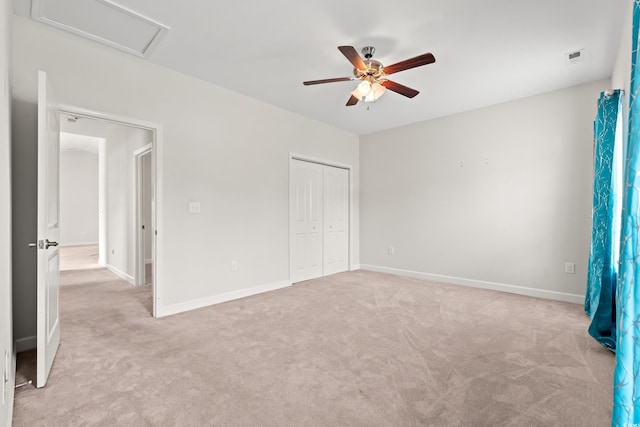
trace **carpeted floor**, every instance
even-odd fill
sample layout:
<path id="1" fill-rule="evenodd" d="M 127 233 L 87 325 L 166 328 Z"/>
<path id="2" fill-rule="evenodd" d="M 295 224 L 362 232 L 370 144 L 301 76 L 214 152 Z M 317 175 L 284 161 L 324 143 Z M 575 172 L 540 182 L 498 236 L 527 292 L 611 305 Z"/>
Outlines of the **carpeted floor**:
<path id="1" fill-rule="evenodd" d="M 135 288 L 113 277 L 100 283 L 61 287 L 61 345 L 46 388 L 25 387 L 16 391 L 14 426 L 327 426 L 604 426 L 610 423 L 614 356 L 586 335 L 588 320 L 578 305 L 462 287 L 443 285 L 379 273 L 356 271 L 297 284 L 289 288 L 160 319 L 149 317 L 151 294 L 146 287 Z M 26 376 L 33 378 L 28 361 L 34 354 L 21 354 L 18 383 Z"/>
<path id="2" fill-rule="evenodd" d="M 98 264 L 99 252 L 99 245 L 80 245 L 78 246 L 63 246 L 59 247 L 60 255 L 60 271 L 74 270 L 97 269 L 102 267 Z"/>
<path id="3" fill-rule="evenodd" d="M 96 284 L 108 281 L 114 280 L 114 275 L 98 264 L 98 245 L 84 245 L 80 246 L 68 246 L 60 247 L 60 261 L 61 278 L 60 285 L 63 286 L 85 284 Z M 145 283 L 149 286 L 152 282 L 152 264 L 145 264 Z M 152 314 L 152 307 L 149 312 Z"/>

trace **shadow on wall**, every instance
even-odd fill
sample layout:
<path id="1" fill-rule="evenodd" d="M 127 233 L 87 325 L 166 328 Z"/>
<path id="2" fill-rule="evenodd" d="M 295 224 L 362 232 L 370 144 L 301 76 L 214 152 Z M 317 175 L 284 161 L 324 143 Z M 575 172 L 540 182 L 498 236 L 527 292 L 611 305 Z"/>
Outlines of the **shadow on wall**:
<path id="1" fill-rule="evenodd" d="M 17 344 L 17 352 L 35 347 L 37 330 L 37 292 L 36 249 L 28 247 L 29 242 L 35 242 L 37 238 L 37 104 L 13 99 L 12 106 L 11 176 L 12 182 L 12 245 L 13 257 L 12 261 L 13 279 L 13 329 L 14 339 Z"/>

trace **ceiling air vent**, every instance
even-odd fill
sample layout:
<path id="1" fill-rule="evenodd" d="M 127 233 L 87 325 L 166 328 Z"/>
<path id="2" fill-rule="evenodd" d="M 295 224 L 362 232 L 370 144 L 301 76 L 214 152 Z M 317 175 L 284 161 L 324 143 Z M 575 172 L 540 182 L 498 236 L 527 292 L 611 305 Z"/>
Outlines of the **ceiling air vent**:
<path id="1" fill-rule="evenodd" d="M 31 15 L 33 19 L 134 55 L 147 58 L 152 51 L 170 28 L 160 23 L 122 6 L 110 0 L 32 0 Z"/>
<path id="2" fill-rule="evenodd" d="M 570 52 L 565 55 L 565 62 L 567 66 L 575 64 L 583 61 L 584 59 L 584 53 L 585 55 L 584 49 L 581 49 L 576 51 Z"/>

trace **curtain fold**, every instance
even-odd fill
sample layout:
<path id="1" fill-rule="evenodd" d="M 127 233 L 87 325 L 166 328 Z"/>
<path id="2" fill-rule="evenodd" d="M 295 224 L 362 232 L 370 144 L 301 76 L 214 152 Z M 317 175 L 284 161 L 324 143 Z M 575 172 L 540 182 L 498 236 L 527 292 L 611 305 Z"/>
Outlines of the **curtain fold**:
<path id="1" fill-rule="evenodd" d="M 616 184 L 616 172 L 620 172 L 616 166 L 616 132 L 620 108 L 620 90 L 607 95 L 603 92 L 598 101 L 598 109 L 594 126 L 594 138 L 595 146 L 593 206 L 592 215 L 592 233 L 585 306 L 585 311 L 592 319 L 588 330 L 590 335 L 608 349 L 615 350 L 615 295 L 619 237 L 619 231 L 616 220 L 618 208 L 616 201 L 616 195 L 620 190 Z"/>
<path id="2" fill-rule="evenodd" d="M 638 44 L 638 32 L 640 20 L 640 8 L 639 1 L 635 0 L 633 6 L 632 51 L 629 116 L 629 127 L 625 165 L 625 185 L 622 212 L 622 232 L 620 250 L 620 264 L 616 300 L 617 323 L 616 344 L 616 363 L 614 371 L 614 381 L 612 426 L 625 426 L 640 425 L 640 386 L 640 350 L 640 248 L 639 244 L 640 210 L 639 198 L 640 186 L 640 107 L 638 103 L 638 85 L 640 81 L 640 71 L 637 52 Z"/>

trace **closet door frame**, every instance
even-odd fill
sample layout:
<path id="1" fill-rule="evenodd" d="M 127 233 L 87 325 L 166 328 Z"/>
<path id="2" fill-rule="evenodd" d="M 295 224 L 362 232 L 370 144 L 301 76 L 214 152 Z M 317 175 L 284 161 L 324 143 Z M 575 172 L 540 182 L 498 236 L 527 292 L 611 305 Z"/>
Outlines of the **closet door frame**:
<path id="1" fill-rule="evenodd" d="M 294 273 L 293 268 L 293 249 L 295 245 L 294 239 L 295 235 L 294 230 L 293 211 L 294 207 L 293 198 L 294 188 L 293 173 L 294 161 L 303 161 L 333 167 L 344 169 L 348 171 L 349 187 L 349 217 L 348 222 L 349 226 L 348 253 L 348 270 L 352 271 L 358 268 L 354 264 L 354 193 L 353 188 L 354 184 L 353 169 L 351 165 L 341 163 L 325 159 L 305 155 L 297 153 L 290 153 L 289 156 L 289 279 L 292 284 L 293 282 Z"/>

